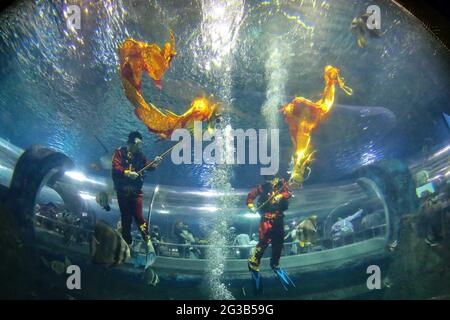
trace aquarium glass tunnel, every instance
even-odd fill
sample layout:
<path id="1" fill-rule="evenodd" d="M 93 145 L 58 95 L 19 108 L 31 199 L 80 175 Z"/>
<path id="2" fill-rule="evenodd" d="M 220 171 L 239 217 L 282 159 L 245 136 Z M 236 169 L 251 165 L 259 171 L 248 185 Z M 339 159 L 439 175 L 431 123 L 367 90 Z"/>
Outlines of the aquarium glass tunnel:
<path id="1" fill-rule="evenodd" d="M 3 256 L 0 271 L 0 298 L 12 299 L 404 299 L 450 298 L 450 105 L 450 50 L 422 21 L 396 1 L 382 0 L 89 0 L 17 0 L 0 12 L 0 250 Z"/>

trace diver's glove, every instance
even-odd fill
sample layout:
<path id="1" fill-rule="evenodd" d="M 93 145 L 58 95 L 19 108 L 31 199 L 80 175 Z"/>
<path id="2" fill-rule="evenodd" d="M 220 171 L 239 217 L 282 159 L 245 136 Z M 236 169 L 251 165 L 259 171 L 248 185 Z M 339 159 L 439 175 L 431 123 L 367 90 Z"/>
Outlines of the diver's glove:
<path id="1" fill-rule="evenodd" d="M 257 211 L 253 203 L 249 203 L 247 206 L 249 210 L 253 212 L 254 213 L 258 212 Z"/>
<path id="2" fill-rule="evenodd" d="M 124 175 L 129 178 L 134 179 L 135 179 L 139 177 L 139 174 L 134 171 L 128 170 L 124 170 Z"/>
<path id="3" fill-rule="evenodd" d="M 283 199 L 283 195 L 281 194 L 277 194 L 279 195 L 274 196 L 272 200 L 273 203 L 278 203 Z"/>

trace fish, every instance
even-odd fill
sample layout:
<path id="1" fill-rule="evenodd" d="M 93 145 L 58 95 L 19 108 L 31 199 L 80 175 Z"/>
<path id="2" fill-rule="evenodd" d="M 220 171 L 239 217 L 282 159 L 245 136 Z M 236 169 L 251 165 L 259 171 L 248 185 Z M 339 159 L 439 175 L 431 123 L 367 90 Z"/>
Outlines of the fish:
<path id="1" fill-rule="evenodd" d="M 111 210 L 110 205 L 112 202 L 112 195 L 109 193 L 103 191 L 98 193 L 97 192 L 96 199 L 97 204 L 98 204 L 107 211 L 109 211 Z"/>
<path id="2" fill-rule="evenodd" d="M 131 255 L 129 246 L 119 233 L 103 220 L 101 220 L 96 223 L 93 236 L 92 234 L 90 245 L 90 251 L 93 263 L 110 267 L 119 265 L 127 261 Z"/>
<path id="3" fill-rule="evenodd" d="M 155 271 L 150 267 L 146 267 L 142 275 L 142 278 L 145 284 L 148 285 L 156 286 L 159 282 L 159 277 Z"/>
<path id="4" fill-rule="evenodd" d="M 60 275 L 66 272 L 67 268 L 73 263 L 67 258 L 69 257 L 65 257 L 64 261 L 54 260 L 50 262 L 44 257 L 41 257 L 41 260 L 45 266 L 49 268 L 54 272 L 59 275 Z"/>
<path id="5" fill-rule="evenodd" d="M 393 283 L 389 277 L 385 277 L 382 283 L 383 283 L 383 287 L 388 288 L 388 289 L 392 287 L 393 285 Z"/>
<path id="6" fill-rule="evenodd" d="M 353 18 L 352 22 L 350 27 L 351 31 L 355 33 L 357 39 L 357 43 L 360 48 L 364 48 L 366 45 L 366 36 L 367 34 L 373 36 L 379 37 L 383 34 L 378 30 L 374 29 L 372 30 L 367 27 L 367 22 L 368 18 L 373 14 L 370 13 L 366 13 L 359 16 Z"/>

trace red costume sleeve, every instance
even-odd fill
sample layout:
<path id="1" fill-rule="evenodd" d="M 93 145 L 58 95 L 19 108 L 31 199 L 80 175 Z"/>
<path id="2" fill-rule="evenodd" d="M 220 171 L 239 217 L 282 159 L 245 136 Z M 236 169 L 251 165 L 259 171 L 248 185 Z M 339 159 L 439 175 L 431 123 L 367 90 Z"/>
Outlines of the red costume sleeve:
<path id="1" fill-rule="evenodd" d="M 246 203 L 248 206 L 251 202 L 253 205 L 254 200 L 262 193 L 262 187 L 263 186 L 259 185 L 258 186 L 254 188 L 249 192 L 247 198 Z"/>
<path id="2" fill-rule="evenodd" d="M 123 174 L 125 169 L 122 165 L 122 155 L 119 148 L 114 153 L 112 159 L 112 166 L 113 170 L 117 173 Z"/>

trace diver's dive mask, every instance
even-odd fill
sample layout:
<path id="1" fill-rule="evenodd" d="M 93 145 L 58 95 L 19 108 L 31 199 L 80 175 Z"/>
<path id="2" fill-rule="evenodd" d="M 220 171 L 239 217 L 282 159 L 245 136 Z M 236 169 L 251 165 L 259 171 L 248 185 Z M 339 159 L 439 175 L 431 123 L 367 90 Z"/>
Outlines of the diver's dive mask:
<path id="1" fill-rule="evenodd" d="M 134 141 L 135 142 L 131 145 L 132 149 L 133 152 L 137 152 L 141 150 L 142 144 L 142 140 L 138 138 L 135 138 Z"/>

